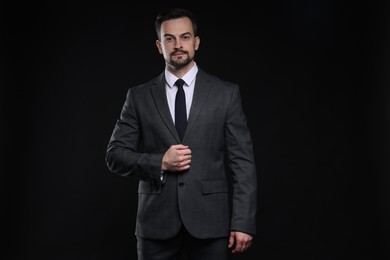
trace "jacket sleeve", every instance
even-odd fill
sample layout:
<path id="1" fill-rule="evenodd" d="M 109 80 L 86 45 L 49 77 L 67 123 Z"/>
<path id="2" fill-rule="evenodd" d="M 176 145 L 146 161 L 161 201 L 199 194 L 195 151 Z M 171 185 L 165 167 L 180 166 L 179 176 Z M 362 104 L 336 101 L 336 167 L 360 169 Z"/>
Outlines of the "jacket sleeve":
<path id="1" fill-rule="evenodd" d="M 138 147 L 139 149 L 140 138 L 142 138 L 142 134 L 140 130 L 140 122 L 135 107 L 133 93 L 133 89 L 129 88 L 126 99 L 119 118 L 117 121 L 107 147 L 106 156 L 106 162 L 109 169 L 113 172 L 122 176 L 131 177 L 141 180 L 153 182 L 161 182 L 161 167 L 163 154 L 158 154 L 140 153 Z"/>
<path id="2" fill-rule="evenodd" d="M 252 142 L 250 132 L 247 126 L 246 117 L 242 109 L 241 98 L 237 84 L 233 91 L 227 115 L 225 130 L 226 145 L 228 157 L 228 164 L 233 176 L 233 182 L 231 230 L 239 231 L 255 235 L 256 231 L 257 192 L 257 175 L 253 152 Z"/>

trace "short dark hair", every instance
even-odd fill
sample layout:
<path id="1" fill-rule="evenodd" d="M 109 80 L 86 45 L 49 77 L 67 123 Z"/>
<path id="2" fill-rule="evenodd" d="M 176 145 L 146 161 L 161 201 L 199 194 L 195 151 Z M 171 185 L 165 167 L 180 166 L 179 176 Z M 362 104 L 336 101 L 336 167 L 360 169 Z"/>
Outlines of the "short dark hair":
<path id="1" fill-rule="evenodd" d="M 197 20 L 195 16 L 190 10 L 181 8 L 171 8 L 163 11 L 158 14 L 155 21 L 155 27 L 158 38 L 160 39 L 161 28 L 161 24 L 165 21 L 178 18 L 187 17 L 191 20 L 194 33 L 194 36 L 197 36 Z"/>

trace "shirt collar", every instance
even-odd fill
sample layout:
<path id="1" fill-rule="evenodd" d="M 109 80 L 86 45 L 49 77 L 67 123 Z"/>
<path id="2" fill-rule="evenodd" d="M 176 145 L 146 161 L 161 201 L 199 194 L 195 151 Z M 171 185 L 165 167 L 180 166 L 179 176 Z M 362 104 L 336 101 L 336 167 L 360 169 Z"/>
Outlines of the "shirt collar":
<path id="1" fill-rule="evenodd" d="M 182 78 L 186 84 L 183 86 L 190 86 L 195 79 L 196 75 L 198 71 L 198 68 L 196 63 L 194 63 L 194 65 Z M 178 78 L 173 74 L 167 70 L 165 68 L 165 78 L 168 85 L 171 89 L 173 87 L 175 83 Z"/>

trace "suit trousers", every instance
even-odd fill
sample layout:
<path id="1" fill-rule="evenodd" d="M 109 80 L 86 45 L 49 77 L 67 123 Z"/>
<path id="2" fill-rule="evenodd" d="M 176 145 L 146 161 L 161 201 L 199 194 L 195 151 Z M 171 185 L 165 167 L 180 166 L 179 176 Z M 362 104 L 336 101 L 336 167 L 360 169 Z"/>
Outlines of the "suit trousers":
<path id="1" fill-rule="evenodd" d="M 194 237 L 182 226 L 181 230 L 175 237 L 164 240 L 148 239 L 137 237 L 137 246 L 138 260 L 180 260 L 184 259 L 197 260 L 231 260 L 231 249 L 228 248 L 228 243 L 229 239 L 228 237 L 204 239 L 199 239 Z"/>

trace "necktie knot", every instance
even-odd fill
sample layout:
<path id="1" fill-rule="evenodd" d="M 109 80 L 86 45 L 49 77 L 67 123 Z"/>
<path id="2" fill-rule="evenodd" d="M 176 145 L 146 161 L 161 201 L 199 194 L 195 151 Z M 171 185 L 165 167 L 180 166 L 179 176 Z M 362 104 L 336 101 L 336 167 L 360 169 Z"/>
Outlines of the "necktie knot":
<path id="1" fill-rule="evenodd" d="M 185 83 L 183 79 L 179 78 L 175 83 L 175 85 L 179 88 L 183 87 L 183 86 Z"/>

